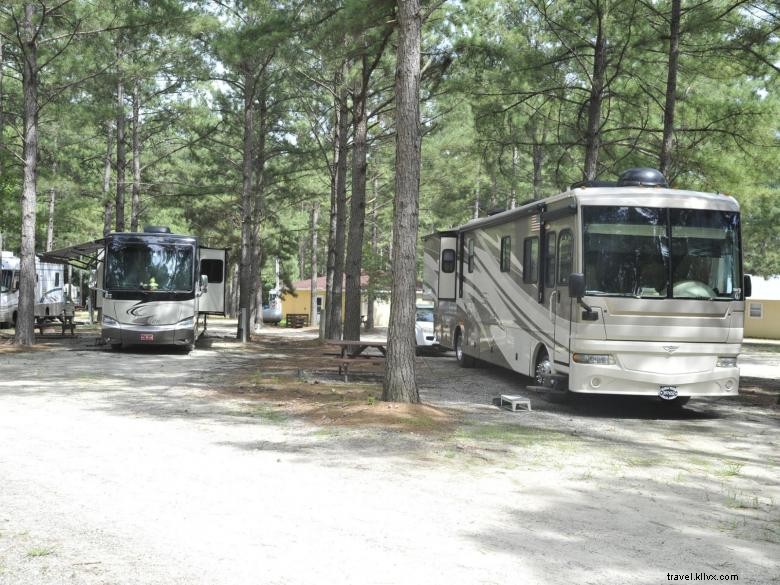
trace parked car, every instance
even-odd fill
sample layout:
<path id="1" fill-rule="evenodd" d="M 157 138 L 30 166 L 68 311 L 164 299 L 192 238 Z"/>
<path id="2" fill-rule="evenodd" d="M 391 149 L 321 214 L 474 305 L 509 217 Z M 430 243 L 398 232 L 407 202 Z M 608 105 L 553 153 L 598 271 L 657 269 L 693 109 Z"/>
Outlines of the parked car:
<path id="1" fill-rule="evenodd" d="M 421 348 L 434 347 L 438 348 L 438 340 L 435 335 L 434 330 L 434 315 L 433 306 L 422 306 L 418 305 L 416 311 L 415 335 L 418 352 Z"/>

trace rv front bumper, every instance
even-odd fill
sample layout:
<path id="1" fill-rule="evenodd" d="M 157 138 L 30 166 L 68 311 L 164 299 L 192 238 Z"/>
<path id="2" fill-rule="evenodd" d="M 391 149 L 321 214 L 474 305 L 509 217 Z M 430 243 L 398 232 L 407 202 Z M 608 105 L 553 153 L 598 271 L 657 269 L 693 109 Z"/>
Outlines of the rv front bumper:
<path id="1" fill-rule="evenodd" d="M 195 333 L 192 327 L 182 327 L 178 325 L 148 326 L 137 326 L 124 324 L 108 325 L 104 323 L 102 327 L 102 339 L 105 344 L 140 345 L 189 345 L 195 343 Z"/>
<path id="2" fill-rule="evenodd" d="M 663 389 L 672 389 L 675 394 L 682 397 L 733 396 L 738 394 L 740 372 L 738 367 L 729 362 L 729 367 L 718 367 L 720 355 L 736 356 L 740 346 L 707 344 L 676 344 L 673 354 L 665 352 L 661 353 L 640 344 L 609 347 L 609 342 L 600 345 L 585 349 L 584 353 L 612 356 L 611 363 L 599 364 L 571 362 L 569 374 L 569 389 L 573 392 L 584 393 L 659 396 Z"/>

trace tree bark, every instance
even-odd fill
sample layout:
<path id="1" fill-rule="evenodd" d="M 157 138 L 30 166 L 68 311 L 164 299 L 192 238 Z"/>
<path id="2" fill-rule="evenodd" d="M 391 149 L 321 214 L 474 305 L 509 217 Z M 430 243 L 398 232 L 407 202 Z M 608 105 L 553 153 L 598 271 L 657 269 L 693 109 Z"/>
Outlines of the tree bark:
<path id="1" fill-rule="evenodd" d="M 114 203 L 111 194 L 111 179 L 113 143 L 113 127 L 111 122 L 106 122 L 107 129 L 106 154 L 104 160 L 103 187 L 104 215 L 104 220 L 103 235 L 106 236 L 111 232 L 112 227 Z"/>
<path id="2" fill-rule="evenodd" d="M 261 237 L 262 221 L 264 214 L 264 196 L 266 152 L 266 136 L 268 129 L 268 113 L 266 92 L 263 88 L 255 105 L 259 115 L 257 137 L 255 149 L 255 161 L 254 176 L 255 180 L 254 197 L 254 208 L 252 216 L 253 267 L 252 271 L 254 278 L 254 293 L 253 322 L 255 333 L 263 327 L 263 286 L 261 273 L 265 258 L 263 242 Z"/>
<path id="3" fill-rule="evenodd" d="M 326 292 L 328 303 L 329 316 L 326 322 L 326 338 L 335 339 L 340 339 L 342 335 L 342 300 L 346 227 L 346 178 L 348 147 L 348 128 L 349 124 L 347 104 L 347 94 L 343 84 L 338 91 L 336 134 L 334 159 L 335 163 L 335 171 L 333 179 L 333 187 L 335 194 L 334 205 L 332 209 L 333 237 L 333 264 L 329 263 L 330 287 Z"/>
<path id="4" fill-rule="evenodd" d="M 310 219 L 311 229 L 311 261 L 310 304 L 310 325 L 317 325 L 317 305 L 316 301 L 317 295 L 318 248 L 318 234 L 317 227 L 319 222 L 320 206 L 320 201 L 315 201 L 312 206 Z"/>
<path id="5" fill-rule="evenodd" d="M 240 202 L 241 226 L 239 290 L 239 303 L 237 309 L 240 316 L 240 309 L 245 308 L 250 311 L 252 307 L 252 291 L 253 279 L 252 275 L 253 257 L 252 237 L 254 200 L 252 190 L 252 181 L 254 158 L 253 121 L 253 91 L 254 81 L 250 73 L 244 73 L 243 106 L 242 188 Z M 241 323 L 239 318 L 237 338 L 242 338 Z M 253 321 L 250 315 L 249 324 Z"/>
<path id="6" fill-rule="evenodd" d="M 679 56 L 679 47 L 681 31 L 681 0 L 672 0 L 668 65 L 664 114 L 664 123 L 659 165 L 660 172 L 668 178 L 672 168 L 672 156 L 674 143 L 676 99 Z"/>
<path id="7" fill-rule="evenodd" d="M 117 108 L 116 131 L 117 135 L 116 164 L 116 192 L 115 211 L 116 231 L 121 232 L 125 230 L 125 215 L 124 211 L 126 184 L 125 180 L 126 164 L 125 129 L 125 106 L 124 85 L 121 77 L 122 73 L 120 68 L 117 86 Z M 122 55 L 121 50 L 118 54 L 118 59 L 121 60 Z"/>
<path id="8" fill-rule="evenodd" d="M 44 248 L 47 252 L 53 250 L 54 240 L 54 217 L 56 197 L 56 191 L 53 187 L 49 189 L 48 214 L 46 247 Z"/>
<path id="9" fill-rule="evenodd" d="M 5 117 L 4 113 L 5 109 L 4 90 L 4 76 L 5 66 L 4 59 L 3 42 L 0 40 L 0 152 L 3 152 L 4 139 L 4 133 Z M 0 156 L 0 176 L 2 176 L 4 169 L 2 162 L 4 157 Z"/>
<path id="10" fill-rule="evenodd" d="M 594 58 L 591 89 L 587 109 L 588 118 L 585 139 L 585 153 L 584 174 L 586 180 L 595 180 L 598 175 L 598 166 L 601 143 L 601 110 L 606 79 L 607 57 L 607 34 L 608 4 L 596 6 L 597 14 L 597 31 L 594 52 Z"/>
<path id="11" fill-rule="evenodd" d="M 365 222 L 367 151 L 367 127 L 366 104 L 370 71 L 369 73 L 367 58 L 363 55 L 362 64 L 362 78 L 359 90 L 353 100 L 353 125 L 354 131 L 352 157 L 352 193 L 350 205 L 350 219 L 345 270 L 346 276 L 344 332 L 344 339 L 353 340 L 360 340 L 361 312 L 361 281 L 363 246 Z"/>
<path id="12" fill-rule="evenodd" d="M 130 230 L 134 232 L 138 231 L 139 224 L 140 210 L 141 172 L 140 116 L 140 82 L 136 78 L 133 83 L 132 94 L 132 162 L 133 178 L 131 192 L 131 223 Z"/>
<path id="13" fill-rule="evenodd" d="M 378 203 L 378 176 L 375 174 L 372 181 L 372 186 L 373 198 L 370 215 L 371 229 L 371 248 L 372 256 L 376 259 L 378 244 L 377 209 Z M 374 274 L 369 274 L 369 281 L 367 295 L 367 305 L 366 328 L 371 331 L 375 325 L 375 291 Z"/>
<path id="14" fill-rule="evenodd" d="M 415 373 L 415 318 L 416 254 L 418 230 L 421 141 L 419 110 L 420 61 L 421 53 L 421 20 L 419 0 L 397 0 L 399 30 L 395 86 L 396 102 L 396 159 L 395 163 L 396 189 L 394 210 L 392 267 L 394 280 L 392 290 L 388 339 L 382 398 L 389 401 L 420 402 Z"/>
<path id="15" fill-rule="evenodd" d="M 15 343 L 26 346 L 34 344 L 34 312 L 36 273 L 35 269 L 37 177 L 38 140 L 37 133 L 38 109 L 38 85 L 37 38 L 33 22 L 34 7 L 31 3 L 24 6 L 24 15 L 21 34 L 24 113 L 23 162 L 24 166 L 21 205 L 22 220 L 21 225 L 20 282 L 18 298 L 17 320 L 15 328 Z"/>

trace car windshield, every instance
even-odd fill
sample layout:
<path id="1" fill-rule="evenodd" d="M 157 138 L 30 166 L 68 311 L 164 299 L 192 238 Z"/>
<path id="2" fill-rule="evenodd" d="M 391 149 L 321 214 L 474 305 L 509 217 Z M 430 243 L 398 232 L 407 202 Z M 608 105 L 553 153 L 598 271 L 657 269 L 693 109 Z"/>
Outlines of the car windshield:
<path id="1" fill-rule="evenodd" d="M 417 308 L 416 315 L 416 322 L 434 322 L 433 308 Z"/>
<path id="2" fill-rule="evenodd" d="M 194 249 L 192 245 L 159 244 L 147 243 L 129 243 L 113 240 L 107 252 L 106 275 L 106 289 L 111 290 L 141 290 L 153 292 L 189 292 L 193 290 L 193 263 Z"/>
<path id="3" fill-rule="evenodd" d="M 739 213 L 727 211 L 610 206 L 583 206 L 585 275 L 587 294 L 627 296 L 646 298 L 710 299 L 732 299 L 741 297 L 739 263 Z"/>

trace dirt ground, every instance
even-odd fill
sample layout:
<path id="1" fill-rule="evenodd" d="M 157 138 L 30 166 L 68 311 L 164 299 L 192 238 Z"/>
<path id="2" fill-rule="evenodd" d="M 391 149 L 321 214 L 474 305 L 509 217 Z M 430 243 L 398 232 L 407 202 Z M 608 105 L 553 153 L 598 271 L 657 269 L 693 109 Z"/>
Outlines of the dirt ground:
<path id="1" fill-rule="evenodd" d="M 738 580 L 743 583 L 780 583 L 780 406 L 780 345 L 749 343 L 742 358 L 742 395 L 730 400 L 697 400 L 675 413 L 643 400 L 588 397 L 560 405 L 523 389 L 529 380 L 496 368 L 459 369 L 452 355 L 425 354 L 417 359 L 422 406 L 382 404 L 378 375 L 369 371 L 344 384 L 309 331 L 269 329 L 245 347 L 231 339 L 233 323 L 215 321 L 207 337 L 193 353 L 145 348 L 114 353 L 96 344 L 96 337 L 83 327 L 77 339 L 46 336 L 33 351 L 21 351 L 0 340 L 0 584 L 153 584 L 540 584 L 665 583 L 677 580 Z M 527 393 L 533 411 L 512 413 L 494 406 L 499 393 Z"/>

